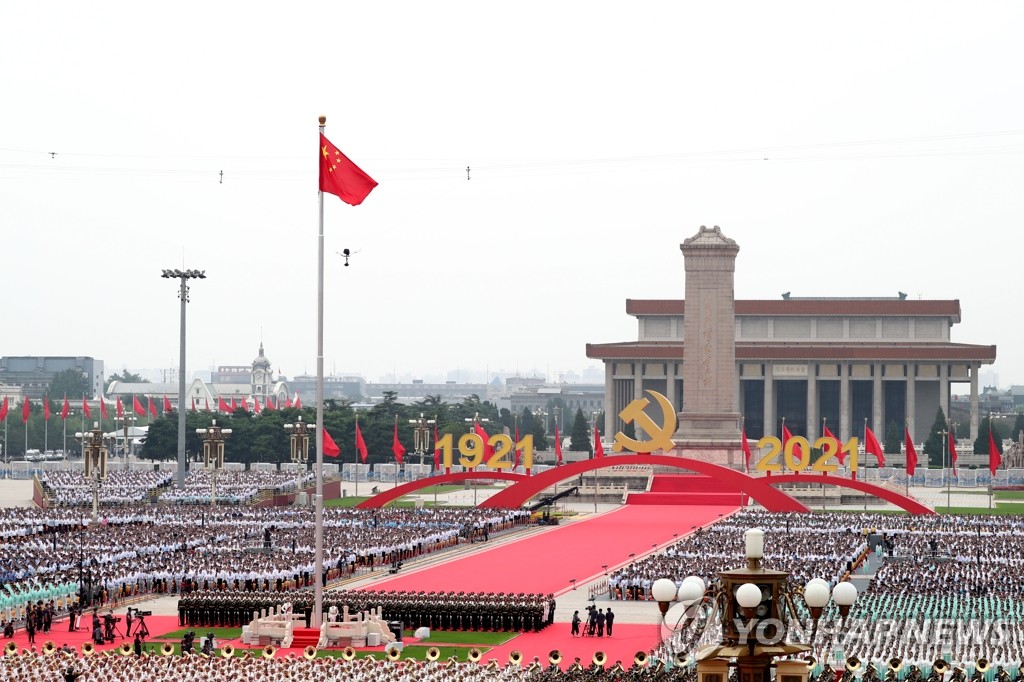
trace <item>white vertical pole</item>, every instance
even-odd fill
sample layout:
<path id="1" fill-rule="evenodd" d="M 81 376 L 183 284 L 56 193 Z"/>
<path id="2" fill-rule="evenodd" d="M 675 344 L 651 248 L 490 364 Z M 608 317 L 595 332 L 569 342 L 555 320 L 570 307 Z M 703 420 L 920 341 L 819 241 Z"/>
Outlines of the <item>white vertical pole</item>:
<path id="1" fill-rule="evenodd" d="M 323 190 L 318 190 L 319 208 L 318 255 L 317 282 L 317 335 L 316 418 L 315 527 L 314 607 L 311 625 L 318 630 L 321 626 L 323 605 L 323 588 L 322 581 L 324 553 L 323 522 L 323 464 L 324 388 L 323 384 L 324 372 L 323 344 L 324 308 L 324 204 Z M 319 119 L 319 132 L 323 134 L 327 117 L 322 115 Z"/>

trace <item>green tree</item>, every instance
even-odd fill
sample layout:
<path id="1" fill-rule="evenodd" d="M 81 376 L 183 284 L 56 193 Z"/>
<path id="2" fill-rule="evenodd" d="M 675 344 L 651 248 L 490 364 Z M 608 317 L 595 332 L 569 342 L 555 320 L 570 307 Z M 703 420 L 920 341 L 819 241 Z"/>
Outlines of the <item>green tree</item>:
<path id="1" fill-rule="evenodd" d="M 120 373 L 115 373 L 108 377 L 108 386 L 110 382 L 117 381 L 124 383 L 144 383 L 146 380 L 142 377 L 125 369 Z"/>
<path id="2" fill-rule="evenodd" d="M 55 399 L 67 396 L 71 400 L 92 395 L 92 390 L 87 377 L 79 369 L 69 368 L 56 374 L 50 384 L 48 390 L 51 397 Z"/>
<path id="3" fill-rule="evenodd" d="M 1020 441 L 1020 434 L 1024 429 L 1024 411 L 1018 411 L 1016 414 L 1016 418 L 1011 433 L 1011 440 L 1016 443 Z"/>
<path id="4" fill-rule="evenodd" d="M 928 457 L 929 461 L 942 462 L 947 453 L 946 444 L 946 437 L 942 431 L 948 431 L 947 421 L 944 413 L 941 407 L 939 407 L 928 437 L 924 444 L 923 451 Z"/>
<path id="5" fill-rule="evenodd" d="M 573 423 L 570 440 L 569 451 L 585 451 L 589 453 L 593 451 L 589 429 L 587 421 L 583 414 L 582 409 L 578 408 Z"/>
<path id="6" fill-rule="evenodd" d="M 1002 435 L 999 424 L 994 422 L 990 417 L 985 417 L 979 426 L 978 432 L 978 436 L 974 443 L 974 454 L 988 454 L 989 450 L 989 436 L 990 428 L 999 454 L 1003 453 L 1002 442 Z"/>
<path id="7" fill-rule="evenodd" d="M 900 454 L 903 441 L 903 435 L 895 421 L 891 421 L 887 429 L 884 444 L 884 450 L 885 454 Z"/>

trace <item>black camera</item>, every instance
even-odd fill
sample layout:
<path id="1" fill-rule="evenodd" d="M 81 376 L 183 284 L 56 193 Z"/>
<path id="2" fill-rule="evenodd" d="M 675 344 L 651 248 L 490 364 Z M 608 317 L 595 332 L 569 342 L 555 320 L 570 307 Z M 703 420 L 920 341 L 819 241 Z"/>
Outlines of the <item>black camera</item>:
<path id="1" fill-rule="evenodd" d="M 152 616 L 153 611 L 142 611 L 136 610 L 136 615 L 140 617 L 148 616 Z"/>

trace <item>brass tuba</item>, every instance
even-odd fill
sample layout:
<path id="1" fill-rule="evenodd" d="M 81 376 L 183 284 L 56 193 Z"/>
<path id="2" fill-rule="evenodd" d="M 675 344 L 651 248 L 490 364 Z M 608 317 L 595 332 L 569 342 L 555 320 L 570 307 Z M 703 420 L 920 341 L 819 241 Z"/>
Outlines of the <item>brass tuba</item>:
<path id="1" fill-rule="evenodd" d="M 168 642 L 167 642 L 162 645 L 161 650 L 161 654 L 165 656 L 171 656 L 174 652 L 174 645 Z"/>
<path id="2" fill-rule="evenodd" d="M 4 653 L 9 656 L 15 655 L 18 651 L 18 647 L 16 643 L 12 641 L 7 643 L 4 649 Z"/>
<path id="3" fill-rule="evenodd" d="M 467 660 L 472 663 L 478 663 L 482 657 L 482 653 L 480 649 L 473 647 L 468 653 Z"/>
<path id="4" fill-rule="evenodd" d="M 55 654 L 57 649 L 55 643 L 51 640 L 47 640 L 43 645 L 42 650 L 45 655 L 49 656 Z"/>
<path id="5" fill-rule="evenodd" d="M 643 651 L 638 651 L 635 655 L 633 660 L 635 667 L 642 667 L 646 665 L 649 659 L 647 652 Z"/>
<path id="6" fill-rule="evenodd" d="M 607 658 L 605 652 L 599 650 L 594 653 L 592 657 L 592 664 L 598 666 L 603 667 L 606 662 Z"/>
<path id="7" fill-rule="evenodd" d="M 82 644 L 81 650 L 84 657 L 90 657 L 94 655 L 96 650 L 94 645 L 91 641 L 87 641 Z"/>
<path id="8" fill-rule="evenodd" d="M 317 648 L 312 645 L 307 645 L 303 651 L 303 655 L 305 659 L 310 660 L 316 658 L 317 654 Z"/>
<path id="9" fill-rule="evenodd" d="M 934 661 L 932 665 L 932 669 L 939 674 L 943 674 L 950 669 L 950 665 L 943 659 L 939 658 Z"/>
<path id="10" fill-rule="evenodd" d="M 277 650 L 272 644 L 268 644 L 262 648 L 262 654 L 263 658 L 268 659 L 274 658 Z"/>
<path id="11" fill-rule="evenodd" d="M 342 650 L 341 655 L 342 659 L 346 661 L 351 661 L 355 659 L 356 655 L 354 648 L 350 646 L 347 646 Z"/>
<path id="12" fill-rule="evenodd" d="M 899 672 L 902 668 L 903 663 L 901 658 L 897 657 L 893 657 L 889 659 L 889 660 L 887 665 L 888 669 L 894 672 Z"/>
<path id="13" fill-rule="evenodd" d="M 805 660 L 806 666 L 809 671 L 813 669 L 817 665 L 817 661 L 814 656 L 810 656 Z"/>
<path id="14" fill-rule="evenodd" d="M 562 655 L 560 650 L 556 649 L 550 652 L 548 658 L 550 665 L 559 665 L 562 660 Z"/>
<path id="15" fill-rule="evenodd" d="M 131 655 L 132 651 L 132 645 L 127 642 L 123 642 L 118 648 L 118 652 L 123 656 L 127 656 Z"/>
<path id="16" fill-rule="evenodd" d="M 513 650 L 509 655 L 508 659 L 508 663 L 517 666 L 521 664 L 523 658 L 523 654 L 518 650 Z"/>
<path id="17" fill-rule="evenodd" d="M 678 667 L 681 667 L 686 665 L 689 658 L 689 653 L 681 651 L 676 653 L 673 659 L 674 665 Z"/>
<path id="18" fill-rule="evenodd" d="M 855 656 L 849 656 L 846 661 L 846 669 L 849 671 L 854 672 L 858 671 L 861 667 L 861 663 L 860 659 Z"/>
<path id="19" fill-rule="evenodd" d="M 990 661 L 985 658 L 979 658 L 976 662 L 976 670 L 982 673 L 987 672 L 991 667 Z"/>
<path id="20" fill-rule="evenodd" d="M 427 651 L 425 657 L 427 661 L 432 662 L 439 660 L 441 652 L 439 648 L 435 647 L 430 647 Z"/>
<path id="21" fill-rule="evenodd" d="M 387 660 L 394 662 L 399 660 L 401 656 L 401 651 L 398 647 L 393 647 L 387 650 L 386 655 Z"/>
<path id="22" fill-rule="evenodd" d="M 221 649 L 221 656 L 227 658 L 233 656 L 234 652 L 234 647 L 230 644 L 225 644 Z"/>

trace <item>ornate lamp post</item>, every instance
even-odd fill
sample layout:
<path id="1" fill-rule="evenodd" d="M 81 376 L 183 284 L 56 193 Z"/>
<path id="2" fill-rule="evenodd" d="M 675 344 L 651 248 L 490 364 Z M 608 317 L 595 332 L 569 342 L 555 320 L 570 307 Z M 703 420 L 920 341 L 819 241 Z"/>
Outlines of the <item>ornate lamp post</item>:
<path id="1" fill-rule="evenodd" d="M 472 423 L 472 433 L 476 434 L 478 423 L 488 423 L 489 419 L 480 417 L 479 412 L 476 412 L 472 418 L 464 418 L 464 421 L 468 423 Z M 477 506 L 477 488 L 476 481 L 469 481 L 473 486 L 474 497 L 472 505 Z M 480 446 L 484 451 L 486 448 L 486 441 Z"/>
<path id="2" fill-rule="evenodd" d="M 130 438 L 130 427 L 133 427 L 137 420 L 136 416 L 126 411 L 124 415 L 118 418 L 122 423 L 123 436 L 122 447 L 122 452 L 124 459 L 123 471 L 128 471 L 128 458 L 131 451 Z"/>
<path id="3" fill-rule="evenodd" d="M 93 524 L 98 524 L 99 485 L 106 478 L 107 458 L 107 438 L 99 426 L 98 422 L 94 422 L 93 429 L 87 432 L 76 432 L 75 437 L 81 444 L 83 449 L 84 475 L 90 482 L 92 494 L 92 513 L 91 520 Z"/>
<path id="4" fill-rule="evenodd" d="M 830 600 L 834 602 L 841 617 L 846 617 L 857 597 L 856 587 L 850 582 L 839 583 L 830 591 L 828 583 L 820 579 L 810 580 L 800 594 L 791 594 L 785 589 L 789 573 L 763 568 L 762 563 L 764 552 L 764 531 L 752 528 L 745 533 L 747 567 L 719 572 L 718 586 L 710 596 L 710 612 L 706 614 L 705 631 L 719 614 L 722 630 L 719 643 L 706 646 L 696 653 L 698 682 L 728 679 L 730 666 L 735 666 L 739 682 L 771 682 L 771 666 L 776 666 L 777 675 L 795 675 L 806 682 L 809 667 L 806 661 L 773 661 L 777 657 L 812 652 L 818 622 Z M 690 625 L 705 599 L 706 588 L 701 577 L 689 576 L 676 591 L 675 582 L 667 578 L 658 579 L 652 586 L 652 595 L 659 604 L 663 623 L 671 601 L 676 600 L 684 606 L 684 614 L 676 625 L 684 629 Z M 786 641 L 790 624 L 799 620 L 796 601 L 803 601 L 813 623 L 810 644 L 793 644 Z"/>
<path id="5" fill-rule="evenodd" d="M 430 427 L 437 422 L 433 419 L 427 419 L 422 412 L 417 420 L 408 420 L 413 427 L 415 453 L 420 456 L 420 465 L 424 465 L 425 452 L 430 449 L 431 439 Z"/>
<path id="6" fill-rule="evenodd" d="M 178 464 L 177 479 L 177 486 L 179 490 L 183 490 L 185 486 L 186 454 L 185 455 L 186 425 L 185 396 L 186 392 L 186 346 L 185 341 L 186 319 L 186 305 L 189 300 L 189 287 L 187 283 L 189 279 L 205 279 L 205 271 L 193 270 L 163 269 L 161 277 L 168 279 L 180 279 L 180 286 L 178 296 L 180 300 L 179 368 L 178 373 L 179 385 L 177 410 L 178 414 L 178 428 L 177 459 Z"/>
<path id="7" fill-rule="evenodd" d="M 224 443 L 226 438 L 231 435 L 232 430 L 217 426 L 215 419 L 209 428 L 197 428 L 196 433 L 203 441 L 203 452 L 205 467 L 211 474 L 212 483 L 211 490 L 211 507 L 216 507 L 216 491 L 218 474 L 224 463 Z"/>
<path id="8" fill-rule="evenodd" d="M 302 480 L 307 468 L 310 439 L 309 434 L 309 426 L 302 421 L 301 415 L 299 415 L 295 424 L 287 423 L 282 426 L 290 435 L 290 458 L 292 463 L 297 465 L 296 484 L 296 494 L 295 503 L 299 504 L 299 496 L 302 486 Z"/>

